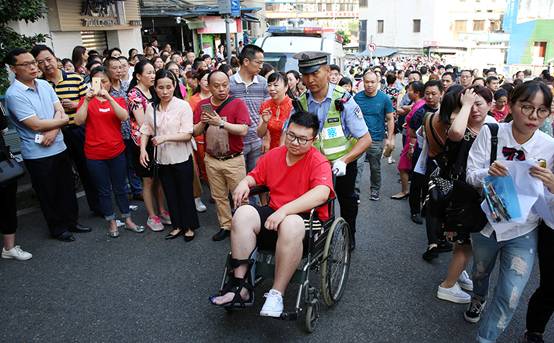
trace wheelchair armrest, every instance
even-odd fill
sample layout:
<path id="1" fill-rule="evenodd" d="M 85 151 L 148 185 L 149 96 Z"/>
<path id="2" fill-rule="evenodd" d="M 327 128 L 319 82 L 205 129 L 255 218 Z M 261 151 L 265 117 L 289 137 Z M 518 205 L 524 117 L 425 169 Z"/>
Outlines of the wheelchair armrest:
<path id="1" fill-rule="evenodd" d="M 251 188 L 250 189 L 249 196 L 253 196 L 269 192 L 269 188 L 267 186 L 263 185 L 258 185 Z"/>

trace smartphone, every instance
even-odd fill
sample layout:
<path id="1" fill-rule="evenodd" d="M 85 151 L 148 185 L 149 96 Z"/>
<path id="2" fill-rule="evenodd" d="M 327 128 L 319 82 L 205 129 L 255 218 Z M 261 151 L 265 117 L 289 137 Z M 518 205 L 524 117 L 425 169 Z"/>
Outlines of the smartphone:
<path id="1" fill-rule="evenodd" d="M 97 77 L 93 77 L 92 80 L 91 84 L 92 86 L 92 90 L 96 93 L 98 93 L 100 91 L 101 85 L 101 78 Z"/>
<path id="2" fill-rule="evenodd" d="M 201 105 L 201 108 L 202 112 L 211 113 L 213 112 L 213 108 L 211 104 L 205 104 Z"/>

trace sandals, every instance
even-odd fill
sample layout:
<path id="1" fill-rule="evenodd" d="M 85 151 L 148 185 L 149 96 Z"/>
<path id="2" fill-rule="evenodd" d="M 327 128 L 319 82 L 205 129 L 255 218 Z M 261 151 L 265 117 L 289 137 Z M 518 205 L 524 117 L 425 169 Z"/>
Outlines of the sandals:
<path id="1" fill-rule="evenodd" d="M 250 255 L 248 259 L 239 260 L 232 258 L 229 254 L 228 263 L 228 272 L 227 276 L 228 280 L 226 284 L 220 290 L 218 294 L 210 297 L 209 298 L 210 303 L 216 306 L 228 308 L 243 308 L 252 306 L 254 303 L 255 265 L 256 261 L 257 249 L 255 249 Z M 229 293 L 234 293 L 234 296 L 232 300 L 221 304 L 217 304 L 214 302 L 215 298 L 226 294 Z M 238 278 L 234 276 L 234 270 L 238 267 L 245 264 L 248 266 L 245 276 L 242 278 Z M 244 287 L 248 292 L 248 299 L 244 300 L 241 295 L 241 292 Z"/>
<path id="2" fill-rule="evenodd" d="M 247 278 L 237 278 L 233 276 L 230 277 L 228 282 L 219 293 L 219 295 L 215 295 L 210 297 L 209 299 L 212 304 L 216 306 L 231 308 L 242 308 L 249 307 L 253 306 L 254 302 L 254 291 L 253 286 L 248 283 Z M 232 300 L 228 302 L 220 304 L 217 304 L 213 301 L 218 297 L 228 293 L 234 293 L 234 296 Z M 242 297 L 241 292 L 243 288 L 247 289 L 249 296 L 245 301 Z"/>

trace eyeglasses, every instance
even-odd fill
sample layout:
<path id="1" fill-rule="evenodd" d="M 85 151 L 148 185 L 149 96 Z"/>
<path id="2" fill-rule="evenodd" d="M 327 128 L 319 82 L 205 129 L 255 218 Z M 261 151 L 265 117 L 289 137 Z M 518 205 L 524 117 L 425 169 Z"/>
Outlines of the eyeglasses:
<path id="1" fill-rule="evenodd" d="M 313 138 L 309 139 L 297 136 L 294 133 L 290 132 L 287 131 L 286 136 L 287 140 L 291 142 L 289 143 L 294 143 L 295 139 L 297 141 L 299 145 L 305 145 L 309 142 L 313 140 Z"/>
<path id="2" fill-rule="evenodd" d="M 31 61 L 33 62 L 28 62 L 17 64 L 14 65 L 17 66 L 18 66 L 27 68 L 31 66 L 37 66 L 37 61 Z"/>
<path id="3" fill-rule="evenodd" d="M 531 116 L 536 111 L 538 117 L 541 119 L 547 118 L 551 113 L 550 109 L 542 108 L 536 108 L 530 105 L 521 105 L 520 107 L 523 114 L 527 116 Z"/>

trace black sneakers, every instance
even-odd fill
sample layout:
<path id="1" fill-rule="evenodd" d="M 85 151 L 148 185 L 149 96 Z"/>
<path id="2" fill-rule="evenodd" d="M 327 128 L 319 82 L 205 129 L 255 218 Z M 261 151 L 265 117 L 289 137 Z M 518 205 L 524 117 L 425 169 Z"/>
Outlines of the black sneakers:
<path id="1" fill-rule="evenodd" d="M 438 249 L 436 246 L 432 246 L 434 247 L 429 248 L 423 253 L 422 257 L 425 261 L 429 262 L 438 257 L 438 253 L 439 253 Z"/>
<path id="2" fill-rule="evenodd" d="M 486 303 L 486 302 L 487 301 L 478 299 L 479 298 L 472 297 L 471 302 L 468 307 L 468 308 L 464 313 L 464 319 L 469 322 L 474 324 L 478 322 L 479 322 L 481 314 Z"/>
<path id="3" fill-rule="evenodd" d="M 543 337 L 541 334 L 533 333 L 526 332 L 522 341 L 522 343 L 544 343 Z"/>

